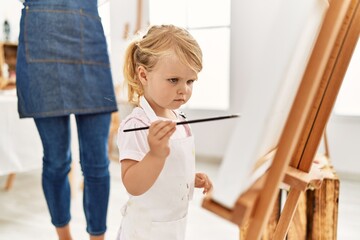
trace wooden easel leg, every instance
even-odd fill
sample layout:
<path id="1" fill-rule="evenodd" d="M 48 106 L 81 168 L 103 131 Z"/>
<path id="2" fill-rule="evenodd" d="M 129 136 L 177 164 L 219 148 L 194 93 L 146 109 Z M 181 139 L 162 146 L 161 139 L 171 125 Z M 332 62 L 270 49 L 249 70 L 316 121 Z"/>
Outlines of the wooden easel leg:
<path id="1" fill-rule="evenodd" d="M 308 217 L 312 224 L 311 223 L 312 228 L 308 230 L 308 235 L 310 239 L 329 240 L 337 240 L 338 207 L 340 186 L 340 182 L 337 176 L 332 177 L 324 180 L 322 184 L 320 189 L 316 189 L 315 191 L 311 191 L 307 193 L 308 200 L 312 204 L 307 207 L 313 210 L 309 211 Z"/>
<path id="2" fill-rule="evenodd" d="M 286 202 L 278 223 L 276 227 L 273 239 L 279 240 L 283 240 L 286 236 L 291 223 L 291 221 L 296 211 L 297 206 L 299 199 L 301 195 L 301 191 L 300 191 L 296 189 L 291 189 L 286 200 Z"/>
<path id="3" fill-rule="evenodd" d="M 307 198 L 306 193 L 308 192 L 302 192 L 294 215 L 288 231 L 286 237 L 287 240 L 308 240 L 307 235 L 307 231 L 309 227 L 310 222 L 308 218 L 307 217 Z"/>
<path id="4" fill-rule="evenodd" d="M 7 178 L 4 188 L 5 191 L 7 191 L 11 189 L 12 188 L 15 177 L 16 174 L 14 173 L 10 173 Z"/>
<path id="5" fill-rule="evenodd" d="M 276 227 L 278 221 L 280 216 L 281 202 L 281 192 L 280 190 L 273 209 L 269 219 L 268 223 L 264 229 L 264 230 L 261 236 L 261 240 L 271 240 L 273 239 L 273 235 L 275 231 Z M 245 226 L 239 227 L 240 233 L 240 238 L 238 238 L 242 240 L 247 239 L 247 235 L 249 225 L 249 221 Z"/>

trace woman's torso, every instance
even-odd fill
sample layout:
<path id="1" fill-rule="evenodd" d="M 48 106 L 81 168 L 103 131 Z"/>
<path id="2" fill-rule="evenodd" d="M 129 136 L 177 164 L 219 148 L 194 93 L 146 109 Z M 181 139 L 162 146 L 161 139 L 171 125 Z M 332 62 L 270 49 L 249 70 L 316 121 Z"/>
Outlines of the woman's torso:
<path id="1" fill-rule="evenodd" d="M 97 9 L 97 1 L 91 0 L 29 0 L 24 3 L 20 25 L 19 45 L 18 49 L 17 76 L 18 108 L 20 117 L 47 117 L 73 114 L 85 114 L 117 111 L 117 107 L 114 93 L 106 42 L 100 18 Z"/>

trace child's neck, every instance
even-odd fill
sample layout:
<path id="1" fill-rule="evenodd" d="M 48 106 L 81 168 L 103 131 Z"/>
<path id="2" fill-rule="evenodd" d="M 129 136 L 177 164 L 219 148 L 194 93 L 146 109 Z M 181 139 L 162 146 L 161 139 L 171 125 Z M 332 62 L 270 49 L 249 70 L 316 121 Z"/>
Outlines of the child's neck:
<path id="1" fill-rule="evenodd" d="M 164 118 L 173 120 L 177 120 L 177 117 L 173 110 L 161 107 L 154 102 L 150 100 L 146 97 L 144 95 L 144 97 L 156 115 L 156 116 Z"/>
<path id="2" fill-rule="evenodd" d="M 157 116 L 160 117 L 169 119 L 174 120 L 178 119 L 177 118 L 175 114 L 172 110 L 166 110 L 160 113 L 156 113 Z"/>

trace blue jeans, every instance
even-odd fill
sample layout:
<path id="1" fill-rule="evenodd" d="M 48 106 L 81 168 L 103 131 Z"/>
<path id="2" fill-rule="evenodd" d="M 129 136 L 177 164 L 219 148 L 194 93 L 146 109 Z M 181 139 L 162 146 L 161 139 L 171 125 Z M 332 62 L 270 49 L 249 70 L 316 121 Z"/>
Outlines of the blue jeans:
<path id="1" fill-rule="evenodd" d="M 84 183 L 83 206 L 87 224 L 87 232 L 92 235 L 100 235 L 106 232 L 106 223 L 110 184 L 109 163 L 107 150 L 109 145 L 107 144 L 108 138 L 111 113 L 100 114 L 75 115 L 78 132 L 79 145 L 80 151 L 80 163 L 84 178 Z M 42 184 L 43 190 L 50 213 L 52 222 L 55 227 L 62 227 L 68 224 L 71 218 L 70 209 L 70 188 L 68 176 L 71 166 L 71 143 L 70 116 L 60 116 L 62 117 L 39 118 L 35 118 L 35 122 L 42 141 L 44 154 L 43 159 Z"/>

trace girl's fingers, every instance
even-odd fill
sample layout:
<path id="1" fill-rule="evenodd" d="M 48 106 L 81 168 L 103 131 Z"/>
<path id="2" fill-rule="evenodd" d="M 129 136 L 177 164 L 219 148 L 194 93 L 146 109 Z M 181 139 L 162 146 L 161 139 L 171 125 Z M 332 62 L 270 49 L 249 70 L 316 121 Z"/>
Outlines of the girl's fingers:
<path id="1" fill-rule="evenodd" d="M 210 180 L 206 174 L 202 173 L 197 173 L 196 176 L 196 180 L 195 178 L 196 183 L 196 187 L 201 188 L 203 188 L 203 194 L 205 194 L 212 190 L 212 184 Z"/>
<path id="2" fill-rule="evenodd" d="M 195 184 L 196 182 L 196 187 L 200 188 L 204 187 L 205 183 L 205 179 L 203 178 L 201 173 L 197 173 L 196 175 Z"/>
<path id="3" fill-rule="evenodd" d="M 212 184 L 207 175 L 205 175 L 206 180 L 205 181 L 204 193 L 209 193 L 207 192 L 211 191 L 212 187 Z"/>
<path id="4" fill-rule="evenodd" d="M 163 121 L 159 120 L 159 121 L 154 122 L 150 127 L 149 133 L 160 139 L 161 139 L 169 135 L 170 133 L 170 135 L 175 131 L 176 127 L 176 123 L 171 121 Z"/>

